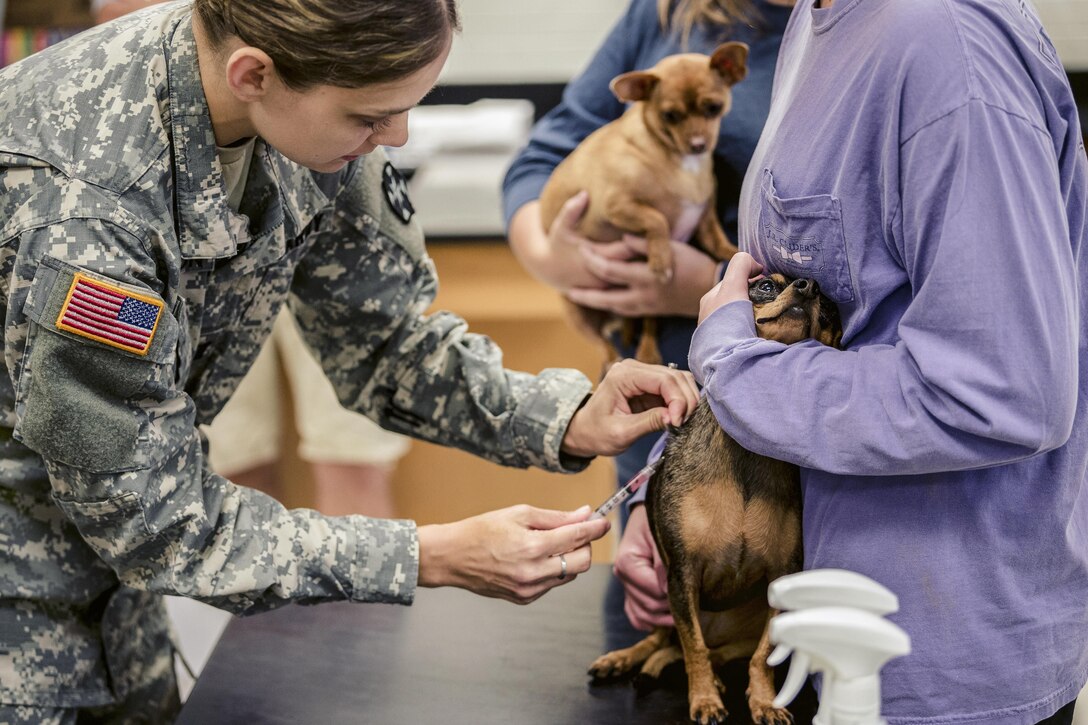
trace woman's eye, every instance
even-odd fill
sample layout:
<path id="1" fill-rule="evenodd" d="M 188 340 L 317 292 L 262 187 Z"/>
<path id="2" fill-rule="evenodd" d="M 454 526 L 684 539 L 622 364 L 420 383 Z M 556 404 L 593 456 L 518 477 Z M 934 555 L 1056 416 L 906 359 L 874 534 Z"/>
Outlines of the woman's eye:
<path id="1" fill-rule="evenodd" d="M 386 128 L 392 120 L 388 117 L 386 117 L 377 121 L 363 118 L 359 118 L 360 125 L 372 131 L 380 131 Z"/>

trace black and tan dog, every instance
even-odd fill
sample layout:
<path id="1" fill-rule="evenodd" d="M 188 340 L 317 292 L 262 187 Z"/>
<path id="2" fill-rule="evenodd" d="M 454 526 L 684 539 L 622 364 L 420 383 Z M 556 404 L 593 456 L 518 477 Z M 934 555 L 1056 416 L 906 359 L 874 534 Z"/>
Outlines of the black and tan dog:
<path id="1" fill-rule="evenodd" d="M 754 723 L 781 724 L 793 721 L 787 711 L 772 706 L 775 695 L 773 673 L 766 661 L 771 650 L 767 625 L 774 614 L 766 600 L 767 584 L 780 576 L 800 570 L 802 563 L 799 474 L 796 466 L 748 452 L 724 432 L 704 398 L 691 418 L 670 434 L 661 465 L 653 479 L 645 505 L 653 536 L 667 568 L 668 594 L 676 629 L 659 628 L 634 646 L 604 654 L 588 670 L 596 679 L 624 675 L 641 664 L 640 679 L 657 678 L 668 664 L 683 658 L 688 677 L 690 718 L 699 723 L 722 723 L 726 716 L 713 666 L 750 656 L 748 702 Z M 838 310 L 811 279 L 790 280 L 777 273 L 749 284 L 759 337 L 790 344 L 810 338 L 837 348 L 843 335 Z"/>

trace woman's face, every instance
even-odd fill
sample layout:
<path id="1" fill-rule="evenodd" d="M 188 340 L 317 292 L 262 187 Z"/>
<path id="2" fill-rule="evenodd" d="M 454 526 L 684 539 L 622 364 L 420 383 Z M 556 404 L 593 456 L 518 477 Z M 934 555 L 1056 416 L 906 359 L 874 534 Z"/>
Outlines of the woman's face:
<path id="1" fill-rule="evenodd" d="M 292 90 L 277 80 L 266 97 L 251 110 L 251 120 L 258 135 L 286 157 L 314 171 L 335 172 L 354 159 L 371 152 L 379 145 L 399 147 L 407 141 L 407 115 L 434 86 L 449 54 L 449 47 L 427 66 L 400 80 L 349 89 L 327 85 L 316 86 L 301 92 Z"/>

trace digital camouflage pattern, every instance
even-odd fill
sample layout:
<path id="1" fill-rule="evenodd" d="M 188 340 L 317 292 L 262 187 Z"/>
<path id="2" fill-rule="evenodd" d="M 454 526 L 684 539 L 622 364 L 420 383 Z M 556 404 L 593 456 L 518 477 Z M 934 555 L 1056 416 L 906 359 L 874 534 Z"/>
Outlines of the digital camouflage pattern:
<path id="1" fill-rule="evenodd" d="M 208 470 L 198 424 L 211 422 L 249 368 L 283 303 L 288 302 L 344 404 L 396 431 L 458 447 L 507 465 L 570 470 L 585 462 L 561 460 L 559 446 L 567 423 L 591 386 L 574 371 L 550 370 L 535 376 L 503 370 L 500 350 L 451 313 L 424 316 L 437 284 L 417 223 L 397 215 L 380 190 L 385 157 L 377 152 L 332 175 L 308 172 L 258 141 L 239 215 L 229 209 L 198 72 L 189 7 L 173 3 L 91 31 L 0 72 L 0 311 L 4 317 L 3 372 L 0 376 L 0 704 L 45 707 L 101 707 L 166 681 L 170 650 L 159 594 L 172 593 L 195 598 L 241 615 L 287 604 L 343 600 L 410 603 L 417 583 L 418 545 L 414 523 L 290 511 L 257 491 L 235 486 Z M 58 328 L 57 319 L 76 274 L 164 303 L 153 338 L 143 356 Z"/>

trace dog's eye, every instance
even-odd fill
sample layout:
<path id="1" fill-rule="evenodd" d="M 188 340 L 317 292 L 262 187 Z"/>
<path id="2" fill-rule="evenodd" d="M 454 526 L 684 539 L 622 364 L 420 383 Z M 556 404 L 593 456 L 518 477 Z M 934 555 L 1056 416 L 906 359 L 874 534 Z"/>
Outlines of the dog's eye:
<path id="1" fill-rule="evenodd" d="M 749 298 L 753 303 L 760 304 L 769 303 L 777 298 L 780 290 L 776 283 L 770 278 L 763 278 L 750 284 L 749 289 Z"/>
<path id="2" fill-rule="evenodd" d="M 723 104 L 719 103 L 707 103 L 703 109 L 704 115 L 708 118 L 712 118 L 718 116 L 723 111 Z"/>
<path id="3" fill-rule="evenodd" d="M 680 123 L 683 119 L 683 115 L 680 111 L 672 110 L 666 110 L 661 115 L 662 120 L 667 124 L 674 125 Z"/>

